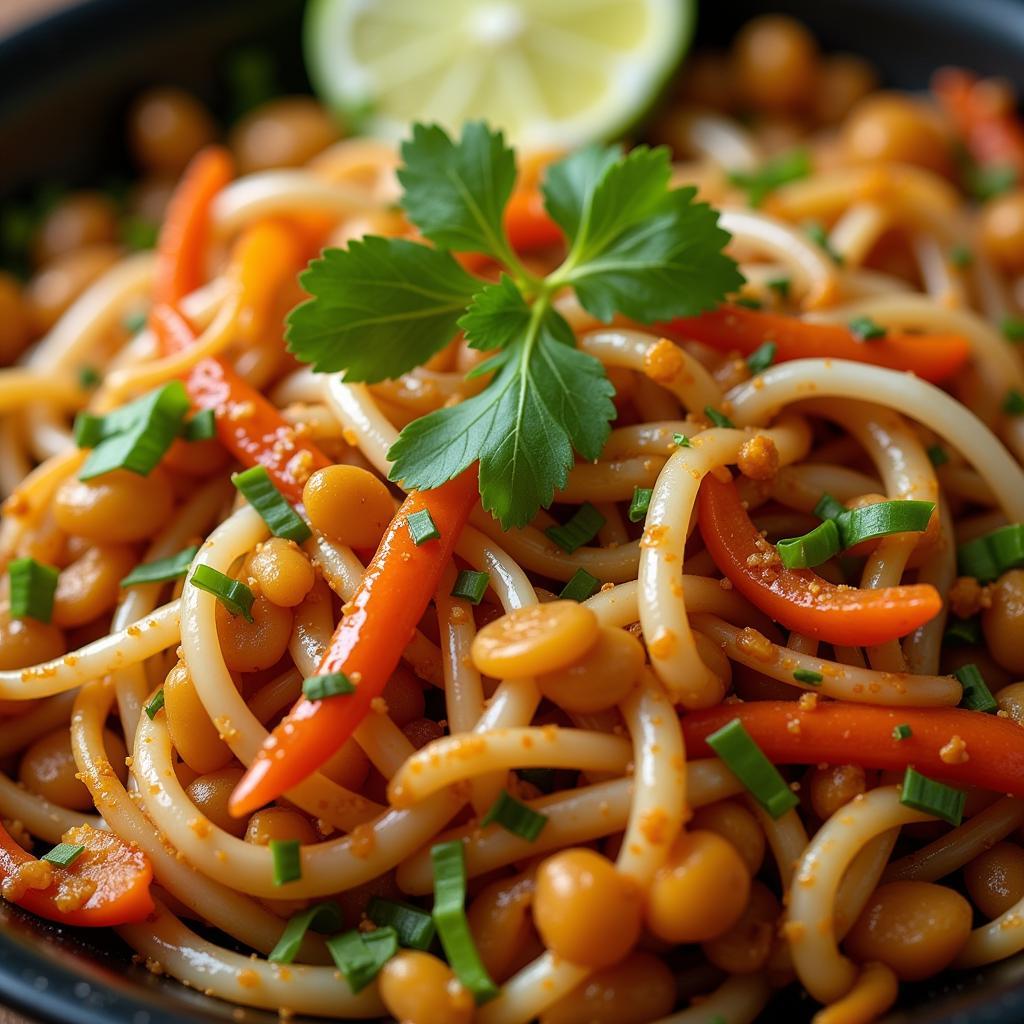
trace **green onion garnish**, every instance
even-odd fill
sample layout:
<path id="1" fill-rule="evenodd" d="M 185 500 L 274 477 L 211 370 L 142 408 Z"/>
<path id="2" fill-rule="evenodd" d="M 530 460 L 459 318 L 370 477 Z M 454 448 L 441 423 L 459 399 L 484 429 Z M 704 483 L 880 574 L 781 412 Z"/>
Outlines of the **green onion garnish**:
<path id="1" fill-rule="evenodd" d="M 147 323 L 148 317 L 148 312 L 144 310 L 138 310 L 124 316 L 122 320 L 122 326 L 127 333 L 131 335 L 135 335 L 144 329 Z"/>
<path id="2" fill-rule="evenodd" d="M 673 433 L 673 441 L 676 446 L 689 448 L 692 447 L 692 443 L 687 435 L 679 433 Z"/>
<path id="3" fill-rule="evenodd" d="M 847 511 L 846 506 L 831 495 L 825 492 L 814 507 L 813 514 L 824 520 L 834 520 L 840 515 Z"/>
<path id="4" fill-rule="evenodd" d="M 78 373 L 78 380 L 81 387 L 88 390 L 94 390 L 101 383 L 102 378 L 98 370 L 94 367 L 90 365 L 86 365 L 79 368 Z"/>
<path id="5" fill-rule="evenodd" d="M 173 555 L 136 566 L 131 573 L 120 581 L 120 587 L 126 587 L 172 580 L 183 577 L 199 550 L 198 546 L 191 546 Z"/>
<path id="6" fill-rule="evenodd" d="M 763 309 L 763 302 L 758 298 L 751 296 L 739 296 L 732 301 L 734 305 L 757 311 Z"/>
<path id="7" fill-rule="evenodd" d="M 774 766 L 751 737 L 739 719 L 733 720 L 706 738 L 707 743 L 773 819 L 777 819 L 797 805 L 798 799 Z"/>
<path id="8" fill-rule="evenodd" d="M 1002 411 L 1007 414 L 1017 416 L 1024 415 L 1024 394 L 1015 389 L 1011 388 L 1007 392 L 1002 405 Z"/>
<path id="9" fill-rule="evenodd" d="M 826 519 L 821 524 L 802 536 L 780 540 L 775 546 L 784 567 L 792 569 L 808 568 L 820 565 L 837 554 L 840 550 L 839 535 L 835 520 Z"/>
<path id="10" fill-rule="evenodd" d="M 1014 343 L 1019 343 L 1024 342 L 1024 317 L 1008 316 L 1001 321 L 1001 330 L 1005 338 Z"/>
<path id="11" fill-rule="evenodd" d="M 717 427 L 722 428 L 735 428 L 735 424 L 723 413 L 711 406 L 705 406 L 704 411 L 705 416 Z"/>
<path id="12" fill-rule="evenodd" d="M 987 200 L 1010 190 L 1017 184 L 1018 176 L 1016 168 L 1010 165 L 992 166 L 986 166 L 975 164 L 970 164 L 967 169 L 965 175 L 967 188 L 974 197 L 983 201 Z"/>
<path id="13" fill-rule="evenodd" d="M 285 964 L 292 963 L 300 948 L 306 933 L 310 929 L 325 934 L 339 929 L 343 926 L 344 920 L 340 907 L 334 902 L 324 902 L 292 916 L 289 920 L 277 943 L 268 955 L 267 959 L 272 962 Z"/>
<path id="14" fill-rule="evenodd" d="M 646 517 L 653 492 L 653 488 L 648 488 L 636 487 L 631 502 L 628 512 L 628 517 L 629 521 L 635 523 L 644 520 Z"/>
<path id="15" fill-rule="evenodd" d="M 823 674 L 817 671 L 802 669 L 795 669 L 792 674 L 795 681 L 815 686 L 821 685 L 823 681 Z"/>
<path id="16" fill-rule="evenodd" d="M 380 927 L 391 927 L 396 932 L 399 944 L 406 948 L 425 950 L 429 948 L 436 934 L 436 927 L 430 914 L 419 908 L 407 903 L 389 900 L 374 895 L 369 902 L 366 912 L 367 918 Z"/>
<path id="17" fill-rule="evenodd" d="M 772 365 L 777 355 L 777 344 L 770 341 L 762 344 L 747 357 L 746 362 L 751 373 L 755 375 L 761 373 Z"/>
<path id="18" fill-rule="evenodd" d="M 60 571 L 54 567 L 42 564 L 29 557 L 23 557 L 11 561 L 8 566 L 10 585 L 10 617 L 17 619 L 30 618 L 43 623 L 51 622 L 55 595 Z"/>
<path id="19" fill-rule="evenodd" d="M 385 927 L 366 932 L 354 930 L 327 939 L 326 945 L 339 970 L 345 978 L 353 993 L 357 993 L 366 987 L 377 975 L 382 968 L 398 951 L 397 934 L 393 928 Z"/>
<path id="20" fill-rule="evenodd" d="M 417 547 L 429 541 L 439 539 L 441 535 L 434 522 L 428 509 L 420 509 L 407 517 L 407 526 L 412 539 Z"/>
<path id="21" fill-rule="evenodd" d="M 910 738 L 912 735 L 912 728 L 906 723 L 895 726 L 892 732 L 892 735 L 895 740 L 900 741 Z"/>
<path id="22" fill-rule="evenodd" d="M 850 330 L 860 341 L 876 340 L 886 337 L 887 330 L 871 318 L 867 316 L 857 316 L 847 324 Z"/>
<path id="23" fill-rule="evenodd" d="M 950 616 L 944 636 L 944 641 L 953 644 L 960 644 L 970 646 L 979 646 L 982 642 L 982 632 L 979 617 L 966 619 Z"/>
<path id="24" fill-rule="evenodd" d="M 785 299 L 789 297 L 791 286 L 791 279 L 787 276 L 780 276 L 766 281 L 767 286 L 778 294 L 780 298 Z"/>
<path id="25" fill-rule="evenodd" d="M 1024 524 L 1018 523 L 998 528 L 991 532 L 961 545 L 957 550 L 959 570 L 962 575 L 975 577 L 983 583 L 996 579 L 1005 571 L 1024 565 Z"/>
<path id="26" fill-rule="evenodd" d="M 889 534 L 905 532 L 921 532 L 926 529 L 935 506 L 933 502 L 912 500 L 893 500 L 847 510 L 835 517 L 835 523 L 838 528 L 841 547 L 846 550 L 865 540 Z"/>
<path id="27" fill-rule="evenodd" d="M 756 208 L 761 205 L 765 197 L 781 185 L 807 177 L 811 172 L 811 160 L 808 151 L 802 148 L 798 148 L 767 161 L 753 171 L 731 171 L 727 177 L 731 184 L 746 191 L 749 205 Z"/>
<path id="28" fill-rule="evenodd" d="M 301 543 L 311 537 L 311 530 L 273 483 L 265 467 L 258 465 L 231 476 L 231 481 L 265 522 L 273 535 Z"/>
<path id="29" fill-rule="evenodd" d="M 972 265 L 974 258 L 973 252 L 967 245 L 959 244 L 954 246 L 950 249 L 949 256 L 950 262 L 956 267 L 960 269 L 964 269 Z"/>
<path id="30" fill-rule="evenodd" d="M 145 706 L 144 710 L 149 719 L 153 720 L 158 712 L 165 706 L 165 695 L 164 690 L 162 686 Z"/>
<path id="31" fill-rule="evenodd" d="M 57 865 L 63 867 L 69 867 L 85 850 L 85 846 L 68 844 L 62 842 L 43 855 L 40 859 Z"/>
<path id="32" fill-rule="evenodd" d="M 591 503 L 582 504 L 566 523 L 545 528 L 545 535 L 564 551 L 571 554 L 580 547 L 587 544 L 594 538 L 605 523 L 605 518 Z"/>
<path id="33" fill-rule="evenodd" d="M 216 423 L 215 412 L 211 407 L 197 413 L 185 423 L 184 434 L 186 441 L 191 442 L 213 439 L 216 435 Z"/>
<path id="34" fill-rule="evenodd" d="M 302 878 L 300 847 L 300 841 L 293 839 L 285 840 L 270 840 L 269 847 L 273 862 L 273 876 L 274 884 L 280 886 Z"/>
<path id="35" fill-rule="evenodd" d="M 947 451 L 941 445 L 935 444 L 928 447 L 926 451 L 929 459 L 933 466 L 936 467 L 946 464 L 950 461 L 950 457 Z"/>
<path id="36" fill-rule="evenodd" d="M 823 249 L 838 266 L 842 266 L 844 262 L 843 256 L 832 247 L 826 228 L 818 221 L 808 221 L 803 226 L 804 232 L 808 237 Z"/>
<path id="37" fill-rule="evenodd" d="M 533 810 L 510 795 L 504 789 L 481 820 L 481 825 L 485 826 L 496 823 L 508 832 L 530 842 L 535 841 L 548 822 L 548 817 Z"/>
<path id="38" fill-rule="evenodd" d="M 986 713 L 995 713 L 998 709 L 998 704 L 988 687 L 979 669 L 973 664 L 966 664 L 957 669 L 954 673 L 955 677 L 962 683 L 963 693 L 959 706 L 966 709 Z"/>
<path id="39" fill-rule="evenodd" d="M 332 697 L 355 693 L 356 687 L 344 673 L 337 672 L 309 677 L 304 680 L 302 686 L 303 695 L 309 700 L 320 700 Z"/>
<path id="40" fill-rule="evenodd" d="M 908 766 L 903 780 L 900 800 L 902 804 L 935 816 L 957 827 L 962 819 L 966 795 L 963 791 L 932 780 Z"/>
<path id="41" fill-rule="evenodd" d="M 213 595 L 233 614 L 241 614 L 249 623 L 254 621 L 251 611 L 254 600 L 254 595 L 247 585 L 231 578 L 207 565 L 198 565 L 189 580 L 190 584 Z"/>
<path id="42" fill-rule="evenodd" d="M 559 598 L 581 602 L 593 595 L 600 585 L 600 581 L 586 570 L 579 568 L 559 593 Z"/>
<path id="43" fill-rule="evenodd" d="M 461 598 L 467 600 L 472 604 L 476 605 L 480 604 L 489 585 L 490 577 L 487 572 L 479 572 L 471 570 L 461 570 L 450 593 L 452 597 Z"/>
<path id="44" fill-rule="evenodd" d="M 461 841 L 455 840 L 434 845 L 431 849 L 434 883 L 434 905 L 432 915 L 450 966 L 460 982 L 473 993 L 476 1003 L 480 1004 L 497 996 L 499 990 L 490 977 L 480 958 L 470 931 L 464 908 L 466 888 L 466 875 L 464 849 Z"/>

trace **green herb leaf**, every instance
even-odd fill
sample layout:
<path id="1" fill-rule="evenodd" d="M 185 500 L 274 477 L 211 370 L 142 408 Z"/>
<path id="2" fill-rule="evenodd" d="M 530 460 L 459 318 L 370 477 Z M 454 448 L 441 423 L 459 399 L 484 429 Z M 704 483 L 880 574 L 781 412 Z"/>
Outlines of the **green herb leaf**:
<path id="1" fill-rule="evenodd" d="M 161 687 L 149 702 L 145 705 L 144 710 L 149 719 L 153 720 L 158 712 L 165 707 L 165 696 L 164 689 Z"/>
<path id="2" fill-rule="evenodd" d="M 1024 317 L 1012 316 L 1005 316 L 1001 323 L 1001 331 L 1006 339 L 1016 344 L 1024 342 Z"/>
<path id="3" fill-rule="evenodd" d="M 428 950 L 436 934 L 436 927 L 430 914 L 420 908 L 408 903 L 373 896 L 367 905 L 366 914 L 368 919 L 381 927 L 389 927 L 395 930 L 399 944 L 403 947 L 422 950 Z"/>
<path id="4" fill-rule="evenodd" d="M 895 740 L 900 741 L 910 738 L 912 735 L 912 728 L 906 723 L 895 726 L 892 732 L 892 735 Z"/>
<path id="5" fill-rule="evenodd" d="M 803 149 L 795 149 L 766 162 L 754 171 L 746 172 L 735 171 L 729 174 L 729 183 L 746 190 L 749 204 L 755 208 L 760 206 L 765 197 L 781 185 L 807 177 L 811 172 L 811 163 L 809 153 Z"/>
<path id="6" fill-rule="evenodd" d="M 886 337 L 887 329 L 868 316 L 858 316 L 851 320 L 848 325 L 851 332 L 861 341 L 877 340 Z"/>
<path id="7" fill-rule="evenodd" d="M 186 574 L 189 566 L 199 550 L 198 546 L 191 546 L 173 555 L 138 565 L 125 577 L 120 582 L 120 587 L 126 587 L 172 580 L 180 578 Z"/>
<path id="8" fill-rule="evenodd" d="M 398 937 L 394 928 L 385 927 L 366 932 L 353 930 L 329 938 L 326 943 L 328 950 L 353 993 L 358 993 L 373 980 L 387 961 L 398 952 Z"/>
<path id="9" fill-rule="evenodd" d="M 47 624 L 51 621 L 54 601 L 60 571 L 55 567 L 40 563 L 30 557 L 21 557 L 10 562 L 8 566 L 10 617 L 17 619 L 30 618 Z"/>
<path id="10" fill-rule="evenodd" d="M 1002 411 L 1007 414 L 1017 416 L 1024 415 L 1024 397 L 1019 390 L 1011 388 L 1007 392 L 1002 405 Z"/>
<path id="11" fill-rule="evenodd" d="M 510 833 L 531 842 L 535 841 L 548 822 L 547 816 L 535 811 L 510 795 L 506 790 L 502 790 L 497 799 L 480 821 L 481 827 L 496 823 Z"/>
<path id="12" fill-rule="evenodd" d="M 292 963 L 298 953 L 306 933 L 310 929 L 323 933 L 336 931 L 343 926 L 344 916 L 338 904 L 331 902 L 324 902 L 292 916 L 289 920 L 279 940 L 267 957 L 269 961 L 276 963 Z"/>
<path id="13" fill-rule="evenodd" d="M 586 570 L 579 568 L 559 593 L 559 598 L 581 602 L 592 596 L 600 586 L 600 581 Z"/>
<path id="14" fill-rule="evenodd" d="M 85 850 L 85 846 L 69 844 L 62 842 L 43 855 L 40 859 L 64 867 L 70 866 Z"/>
<path id="15" fill-rule="evenodd" d="M 824 678 L 822 673 L 817 671 L 804 669 L 800 668 L 793 671 L 793 677 L 795 681 L 814 686 L 818 686 L 822 684 Z"/>
<path id="16" fill-rule="evenodd" d="M 749 355 L 746 360 L 750 372 L 755 375 L 761 373 L 772 365 L 777 355 L 777 346 L 775 342 L 769 341 L 762 344 Z"/>

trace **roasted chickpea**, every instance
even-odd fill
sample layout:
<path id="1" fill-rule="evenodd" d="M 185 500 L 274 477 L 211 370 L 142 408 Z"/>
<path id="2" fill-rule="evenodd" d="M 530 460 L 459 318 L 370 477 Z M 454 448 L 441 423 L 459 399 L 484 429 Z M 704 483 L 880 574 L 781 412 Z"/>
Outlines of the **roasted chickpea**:
<path id="1" fill-rule="evenodd" d="M 265 596 L 276 605 L 289 608 L 300 604 L 312 587 L 315 580 L 313 568 L 308 558 L 295 542 L 278 537 L 272 537 L 260 545 L 247 561 L 245 574 L 251 574 Z"/>
<path id="2" fill-rule="evenodd" d="M 68 252 L 44 266 L 27 284 L 24 294 L 32 331 L 40 335 L 51 329 L 79 295 L 117 261 L 121 253 L 117 247 L 109 245 L 91 245 Z"/>
<path id="3" fill-rule="evenodd" d="M 145 477 L 119 468 L 86 481 L 71 476 L 57 489 L 53 505 L 53 513 L 58 526 L 68 534 L 85 538 L 99 544 L 125 543 L 144 539 L 153 535 L 167 522 L 172 512 L 172 489 L 166 473 L 158 467 Z"/>
<path id="4" fill-rule="evenodd" d="M 991 654 L 998 664 L 1019 678 L 1024 672 L 1024 645 L 1020 642 L 1024 633 L 1024 569 L 1013 569 L 1003 574 L 990 588 L 991 606 L 980 613 L 983 631 Z"/>
<path id="5" fill-rule="evenodd" d="M 951 144 L 936 115 L 920 102 L 900 93 L 875 92 L 861 101 L 850 113 L 842 128 L 842 145 L 847 158 L 855 162 L 895 162 L 916 165 L 940 174 L 949 173 L 951 158 Z"/>
<path id="6" fill-rule="evenodd" d="M 845 940 L 847 951 L 860 962 L 879 961 L 889 966 L 903 981 L 921 980 L 939 972 L 951 962 L 963 946 L 971 930 L 972 914 L 969 902 L 952 889 L 926 882 L 904 881 L 885 884 L 876 889 Z"/>
<path id="7" fill-rule="evenodd" d="M 997 702 L 1001 711 L 1005 711 L 1009 718 L 1018 724 L 1024 726 L 1024 681 L 1003 687 L 996 695 Z"/>
<path id="8" fill-rule="evenodd" d="M 335 465 L 317 471 L 310 476 L 303 489 L 303 503 L 310 520 L 316 529 L 332 540 L 352 547 L 368 549 L 376 547 L 394 515 L 395 503 L 386 486 L 374 474 L 357 466 Z"/>
<path id="9" fill-rule="evenodd" d="M 470 1024 L 474 1016 L 475 1006 L 472 994 L 457 980 L 449 967 L 431 954 L 412 950 L 402 950 L 383 966 L 379 978 L 379 992 L 387 1012 L 402 1024 Z"/>
<path id="10" fill-rule="evenodd" d="M 467 911 L 468 920 L 478 952 L 490 976 L 499 983 L 507 979 L 520 966 L 523 949 L 537 943 L 529 912 L 533 893 L 533 881 L 528 875 L 512 878 L 503 878 L 488 885 L 474 898 Z"/>
<path id="11" fill-rule="evenodd" d="M 69 628 L 83 625 L 110 611 L 117 603 L 121 594 L 120 582 L 132 569 L 136 560 L 133 549 L 125 545 L 93 546 L 60 572 L 55 596 L 52 620 L 58 626 Z"/>
<path id="12" fill-rule="evenodd" d="M 358 792 L 362 789 L 370 769 L 369 759 L 354 739 L 348 739 L 342 746 L 320 769 L 323 774 L 347 789 Z"/>
<path id="13" fill-rule="evenodd" d="M 1002 269 L 1011 273 L 1017 273 L 1024 269 L 1024 190 L 1018 189 L 994 197 L 985 203 L 980 214 L 978 227 L 980 243 L 990 258 Z"/>
<path id="14" fill-rule="evenodd" d="M 985 917 L 991 919 L 998 917 L 1024 898 L 1024 850 L 1015 843 L 1003 841 L 984 851 L 967 864 L 964 869 L 964 881 L 971 899 Z"/>
<path id="15" fill-rule="evenodd" d="M 245 174 L 277 167 L 295 167 L 303 165 L 337 139 L 339 135 L 335 122 L 321 104 L 309 96 L 287 96 L 272 100 L 246 114 L 233 129 L 230 136 L 230 144 L 236 158 L 240 173 Z"/>
<path id="16" fill-rule="evenodd" d="M 167 675 L 163 686 L 166 723 L 173 745 L 184 762 L 196 773 L 201 775 L 216 771 L 227 765 L 232 756 L 231 750 L 219 735 L 199 697 L 187 667 L 183 662 L 178 662 Z"/>
<path id="17" fill-rule="evenodd" d="M 749 898 L 746 906 L 737 920 L 729 929 L 717 937 L 702 943 L 703 952 L 715 966 L 732 974 L 754 973 L 763 969 L 771 954 L 781 911 L 779 901 L 771 891 L 759 881 L 752 881 Z"/>
<path id="18" fill-rule="evenodd" d="M 634 881 L 618 873 L 608 860 L 590 849 L 576 848 L 562 851 L 544 860 L 537 871 L 533 908 L 534 922 L 545 944 L 553 953 L 574 963 L 597 968 L 608 967 L 622 959 L 636 943 L 641 929 L 641 900 Z"/>
<path id="19" fill-rule="evenodd" d="M 626 696 L 640 675 L 645 659 L 643 648 L 638 639 L 626 630 L 613 627 L 602 627 L 596 642 L 582 659 L 561 669 L 538 676 L 537 685 L 543 695 L 567 711 L 585 713 L 603 710 L 614 706 Z"/>
<path id="20" fill-rule="evenodd" d="M 860 57 L 847 54 L 838 54 L 824 60 L 813 99 L 816 119 L 823 124 L 837 124 L 845 118 L 857 103 L 877 88 L 877 76 L 871 66 Z"/>
<path id="21" fill-rule="evenodd" d="M 755 816 L 740 803 L 733 800 L 723 800 L 698 809 L 689 823 L 689 829 L 696 831 L 709 831 L 719 835 L 733 846 L 745 863 L 751 875 L 757 874 L 763 861 L 766 843 L 764 832 Z"/>
<path id="22" fill-rule="evenodd" d="M 117 210 L 110 198 L 98 192 L 84 191 L 70 194 L 58 203 L 44 218 L 37 231 L 33 246 L 33 255 L 36 265 L 41 266 L 68 253 L 86 246 L 116 242 L 117 233 Z"/>
<path id="23" fill-rule="evenodd" d="M 750 878 L 746 865 L 735 848 L 718 834 L 708 831 L 687 831 L 676 840 L 666 862 L 657 872 L 649 890 L 646 911 L 647 926 L 658 937 L 673 944 L 699 942 L 717 937 L 733 926 L 741 916 L 749 896 Z"/>
<path id="24" fill-rule="evenodd" d="M 143 169 L 158 174 L 178 175 L 195 153 L 214 139 L 216 131 L 212 118 L 203 105 L 193 96 L 181 89 L 167 87 L 152 89 L 140 96 L 130 111 L 128 125 L 128 141 L 134 158 Z"/>
<path id="25" fill-rule="evenodd" d="M 823 820 L 827 819 L 839 809 L 866 790 L 866 777 L 864 769 L 860 766 L 851 764 L 817 767 L 810 770 L 805 783 L 809 790 L 810 801 L 815 813 Z"/>
<path id="26" fill-rule="evenodd" d="M 24 668 L 58 658 L 66 652 L 65 638 L 61 630 L 54 625 L 40 622 L 33 619 L 11 619 L 7 613 L 0 613 L 0 671 Z"/>
<path id="27" fill-rule="evenodd" d="M 93 809 L 93 800 L 85 784 L 77 778 L 78 769 L 72 751 L 70 733 L 65 726 L 38 739 L 25 751 L 19 766 L 18 777 L 24 787 L 57 805 L 72 810 L 85 811 Z M 109 730 L 104 730 L 105 747 L 114 773 L 123 782 L 127 780 L 126 751 L 124 740 Z"/>
<path id="28" fill-rule="evenodd" d="M 231 794 L 244 774 L 239 767 L 227 767 L 214 772 L 201 775 L 191 782 L 186 789 L 186 793 L 201 813 L 219 828 L 240 839 L 247 830 L 247 821 L 243 818 L 236 818 L 231 815 L 228 809 Z"/>
<path id="29" fill-rule="evenodd" d="M 814 94 L 819 67 L 819 56 L 816 42 L 807 29 L 796 20 L 786 16 L 773 14 L 755 18 L 745 24 L 734 40 L 731 54 L 732 70 L 737 90 L 744 104 L 756 110 L 775 112 L 789 112 L 804 108 Z"/>
<path id="30" fill-rule="evenodd" d="M 676 985 L 671 970 L 660 958 L 649 953 L 636 951 L 617 964 L 591 975 L 567 995 L 540 1014 L 540 1024 L 646 1024 L 670 1013 L 676 1001 Z"/>
<path id="31" fill-rule="evenodd" d="M 30 341 L 32 331 L 31 314 L 19 283 L 11 274 L 0 272 L 0 367 L 12 364 L 24 350 Z"/>
<path id="32" fill-rule="evenodd" d="M 424 716 L 425 704 L 423 686 L 413 672 L 400 664 L 392 674 L 385 686 L 382 696 L 387 705 L 389 716 L 396 725 L 402 728 L 411 722 Z"/>
<path id="33" fill-rule="evenodd" d="M 277 605 L 261 595 L 254 599 L 251 611 L 252 623 L 241 615 L 234 615 L 222 604 L 218 602 L 216 612 L 218 634 L 225 663 L 230 670 L 238 672 L 254 672 L 274 666 L 286 652 L 291 634 L 293 616 L 291 610 Z"/>
<path id="34" fill-rule="evenodd" d="M 296 810 L 283 807 L 270 807 L 257 812 L 250 818 L 245 831 L 245 841 L 254 845 L 267 846 L 272 840 L 296 840 L 302 845 L 310 845 L 317 842 L 317 833 L 308 819 Z"/>

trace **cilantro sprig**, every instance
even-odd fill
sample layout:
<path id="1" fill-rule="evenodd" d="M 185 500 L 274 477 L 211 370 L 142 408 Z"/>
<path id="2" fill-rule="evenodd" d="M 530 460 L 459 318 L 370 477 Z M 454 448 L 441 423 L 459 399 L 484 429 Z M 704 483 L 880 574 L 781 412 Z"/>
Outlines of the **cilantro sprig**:
<path id="1" fill-rule="evenodd" d="M 407 240 L 369 236 L 314 259 L 300 281 L 312 297 L 289 314 L 288 348 L 317 372 L 343 371 L 347 381 L 375 382 L 398 376 L 425 362 L 462 330 L 471 347 L 494 354 L 472 373 L 491 376 L 487 388 L 459 404 L 438 410 L 407 424 L 389 452 L 392 479 L 421 490 L 437 487 L 478 461 L 481 500 L 505 528 L 523 525 L 563 487 L 576 456 L 592 461 L 599 456 L 615 416 L 614 389 L 597 359 L 577 349 L 572 329 L 555 308 L 555 297 L 572 288 L 583 308 L 607 323 L 617 313 L 643 323 L 696 314 L 713 307 L 743 283 L 735 263 L 721 251 L 729 238 L 711 207 L 694 201 L 695 188 L 671 188 L 668 150 L 591 145 L 550 166 L 542 184 L 544 206 L 566 236 L 568 252 L 562 264 L 542 278 L 521 263 L 504 230 L 504 211 L 515 185 L 515 155 L 500 133 L 471 122 L 457 142 L 436 126 L 417 125 L 402 149 L 402 207 L 432 247 Z M 452 252 L 482 252 L 500 265 L 499 282 L 486 283 L 464 270 Z"/>

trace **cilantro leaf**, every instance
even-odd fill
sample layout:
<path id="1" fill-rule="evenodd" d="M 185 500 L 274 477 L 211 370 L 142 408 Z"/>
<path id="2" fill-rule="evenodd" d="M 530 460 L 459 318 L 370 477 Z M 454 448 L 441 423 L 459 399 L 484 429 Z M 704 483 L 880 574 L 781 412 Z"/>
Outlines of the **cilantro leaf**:
<path id="1" fill-rule="evenodd" d="M 464 332 L 472 348 L 483 350 L 504 347 L 514 342 L 526 329 L 530 315 L 530 309 L 513 281 L 506 275 L 502 275 L 500 283 L 488 285 L 474 296 L 464 316 L 458 321 L 458 325 Z"/>
<path id="2" fill-rule="evenodd" d="M 506 145 L 501 131 L 491 132 L 482 121 L 465 124 L 460 142 L 453 142 L 440 126 L 414 124 L 412 139 L 403 143 L 401 150 L 404 166 L 397 175 L 405 191 L 401 202 L 411 221 L 438 247 L 485 253 L 511 264 L 514 260 L 504 232 L 503 213 L 515 182 L 516 173 L 514 152 Z"/>
<path id="3" fill-rule="evenodd" d="M 451 255 L 411 241 L 370 236 L 350 242 L 347 249 L 328 249 L 299 277 L 304 288 L 313 296 L 288 314 L 288 350 L 319 372 L 345 370 L 347 380 L 374 382 L 399 376 L 426 361 L 456 334 L 458 319 L 481 282 L 462 269 Z"/>

